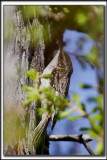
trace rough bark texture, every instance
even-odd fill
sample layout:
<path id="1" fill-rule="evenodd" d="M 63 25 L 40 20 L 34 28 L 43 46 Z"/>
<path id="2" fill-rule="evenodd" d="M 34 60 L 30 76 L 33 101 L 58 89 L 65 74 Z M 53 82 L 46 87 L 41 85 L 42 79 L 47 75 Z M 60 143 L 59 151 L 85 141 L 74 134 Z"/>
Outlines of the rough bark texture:
<path id="1" fill-rule="evenodd" d="M 46 66 L 48 65 L 55 55 L 56 51 L 57 50 L 59 46 L 56 42 L 57 32 L 55 32 L 55 36 L 51 40 L 50 25 L 47 20 L 44 24 L 48 26 L 44 29 L 48 30 L 46 32 L 48 35 L 49 39 L 48 43 L 45 44 L 45 40 L 47 35 L 44 35 L 42 21 L 34 14 L 33 18 L 32 19 L 26 18 L 24 16 L 22 10 L 14 6 L 14 7 L 10 6 L 10 7 L 5 8 L 5 13 L 9 10 L 11 14 L 10 16 L 8 13 L 8 18 L 12 24 L 13 23 L 14 28 L 13 33 L 14 31 L 14 37 L 9 43 L 9 39 L 6 44 L 6 40 L 5 42 L 5 46 L 13 46 L 8 48 L 10 49 L 5 51 L 7 56 L 8 55 L 13 59 L 14 56 L 14 63 L 12 67 L 15 68 L 15 75 L 16 75 L 14 91 L 15 101 L 15 106 L 19 112 L 20 110 L 22 114 L 20 116 L 21 125 L 26 128 L 26 138 L 20 139 L 20 136 L 17 142 L 16 140 L 16 146 L 13 146 L 10 144 L 4 148 L 4 154 L 7 155 L 26 155 L 45 154 L 49 154 L 49 142 L 48 142 L 46 134 L 44 132 L 44 139 L 42 140 L 42 144 L 40 144 L 40 146 L 36 151 L 34 146 L 33 137 L 33 132 L 35 128 L 38 124 L 39 123 L 39 119 L 37 116 L 37 104 L 35 103 L 32 104 L 24 110 L 23 107 L 23 99 L 25 98 L 25 94 L 22 89 L 25 85 L 33 86 L 33 82 L 26 77 L 26 73 L 30 68 L 34 68 L 38 72 L 41 74 Z M 62 60 L 60 60 L 60 63 L 58 62 L 59 67 L 56 67 L 59 69 L 58 72 L 63 71 L 59 68 L 63 68 L 64 72 L 64 76 L 62 73 L 62 75 L 63 79 L 61 88 L 58 86 L 63 91 L 65 86 L 67 91 L 68 87 L 66 86 L 68 86 L 70 74 L 69 75 L 66 76 L 68 70 L 71 65 L 71 61 L 66 69 L 65 65 L 66 67 L 67 65 L 62 63 Z M 53 83 L 55 82 L 57 86 L 58 81 L 58 79 L 62 77 L 58 73 L 57 75 L 57 70 L 54 70 L 55 76 L 58 76 L 52 79 Z M 62 57 L 66 57 L 68 56 L 63 56 L 64 51 L 63 53 L 61 50 L 60 58 Z M 69 57 L 66 61 L 66 58 L 64 58 L 64 62 L 68 61 L 69 63 L 70 59 Z M 60 35 L 59 39 L 62 38 L 62 34 L 58 34 Z M 65 79 L 68 76 L 67 80 L 64 79 L 65 75 Z M 10 60 L 9 64 L 12 61 Z M 67 85 L 64 83 L 67 82 Z M 71 66 L 71 70 L 72 72 L 72 68 Z M 62 94 L 65 95 L 65 93 Z M 12 23 L 11 21 L 12 18 Z"/>
<path id="2" fill-rule="evenodd" d="M 40 23 L 37 17 L 35 16 L 31 23 L 28 18 L 29 26 L 31 25 L 35 27 L 39 33 L 39 45 L 36 44 L 33 40 L 30 33 L 30 27 L 28 27 L 24 21 L 23 17 L 20 10 L 16 10 L 16 8 L 13 9 L 12 12 L 11 16 L 13 16 L 13 20 L 15 28 L 15 32 L 14 41 L 11 41 L 11 44 L 9 44 L 5 42 L 5 46 L 6 45 L 12 45 L 12 50 L 10 47 L 9 49 L 9 53 L 7 53 L 7 50 L 5 51 L 7 56 L 10 52 L 11 57 L 14 57 L 14 66 L 16 69 L 16 88 L 14 92 L 17 103 L 16 107 L 17 105 L 18 110 L 20 110 L 22 106 L 23 100 L 25 98 L 25 94 L 22 90 L 23 85 L 28 85 L 32 86 L 33 82 L 28 79 L 25 74 L 30 68 L 33 68 L 37 70 L 37 72 L 40 72 L 40 75 L 43 71 L 45 66 L 45 59 L 44 54 L 45 46 L 44 42 L 43 33 L 38 31 L 43 27 Z M 46 133 L 44 133 L 44 142 L 42 142 L 42 147 L 40 146 L 36 151 L 33 142 L 33 132 L 38 122 L 36 118 L 36 113 L 37 109 L 36 102 L 28 107 L 25 112 L 25 119 L 23 115 L 20 117 L 23 127 L 25 124 L 24 120 L 25 121 L 27 118 L 28 126 L 26 130 L 26 138 L 22 140 L 20 140 L 20 136 L 18 141 L 16 141 L 16 147 L 11 144 L 8 144 L 10 145 L 4 147 L 4 154 L 7 155 L 27 155 L 44 154 L 48 154 L 49 148 L 49 143 L 48 143 L 46 138 L 45 137 Z M 10 9 L 11 11 L 11 6 Z"/>

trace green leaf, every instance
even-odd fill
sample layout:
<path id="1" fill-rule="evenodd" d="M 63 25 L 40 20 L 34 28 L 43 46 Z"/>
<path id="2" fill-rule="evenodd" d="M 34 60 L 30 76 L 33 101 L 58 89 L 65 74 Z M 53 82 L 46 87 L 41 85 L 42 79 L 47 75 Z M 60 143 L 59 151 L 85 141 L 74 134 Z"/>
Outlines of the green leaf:
<path id="1" fill-rule="evenodd" d="M 58 7 L 54 7 L 55 10 L 58 10 Z"/>
<path id="2" fill-rule="evenodd" d="M 26 71 L 26 76 L 30 78 L 34 81 L 37 81 L 37 74 L 35 70 L 36 69 L 30 69 L 27 73 Z"/>
<path id="3" fill-rule="evenodd" d="M 64 13 L 69 13 L 70 12 L 68 8 L 63 8 Z"/>
<path id="4" fill-rule="evenodd" d="M 42 75 L 41 78 L 43 78 L 47 79 L 52 77 L 54 75 L 50 74 L 44 74 L 46 75 Z"/>
<path id="5" fill-rule="evenodd" d="M 71 118 L 70 116 L 68 120 L 71 121 L 81 118 L 81 116 L 71 116 Z"/>
<path id="6" fill-rule="evenodd" d="M 97 104 L 101 107 L 103 107 L 103 94 L 100 94 L 96 97 L 92 97 L 88 98 L 89 103 L 90 102 L 94 102 L 99 103 Z"/>
<path id="7" fill-rule="evenodd" d="M 79 96 L 80 95 L 74 94 L 73 95 L 72 102 L 75 103 L 73 102 L 77 102 L 77 103 L 80 107 L 81 103 L 81 100 Z"/>
<path id="8" fill-rule="evenodd" d="M 80 88 L 88 89 L 93 88 L 91 85 L 85 84 L 80 84 Z"/>
<path id="9" fill-rule="evenodd" d="M 86 112 L 86 107 L 84 103 L 81 103 L 81 106 L 82 110 Z"/>
<path id="10" fill-rule="evenodd" d="M 47 110 L 47 108 L 38 108 L 38 110 L 37 110 L 39 115 L 42 116 L 44 112 L 45 113 Z"/>
<path id="11" fill-rule="evenodd" d="M 102 154 L 103 148 L 103 142 L 101 141 L 97 144 L 96 151 L 98 154 Z"/>
<path id="12" fill-rule="evenodd" d="M 97 139 L 99 138 L 99 136 L 96 132 L 91 129 L 87 132 L 94 138 Z"/>
<path id="13" fill-rule="evenodd" d="M 87 99 L 89 103 L 90 102 L 96 102 L 96 97 L 91 97 Z"/>
<path id="14" fill-rule="evenodd" d="M 99 94 L 97 98 L 96 99 L 97 103 L 102 107 L 103 107 L 103 94 Z"/>
<path id="15" fill-rule="evenodd" d="M 85 25 L 87 21 L 87 17 L 85 13 L 83 12 L 77 12 L 76 17 L 75 17 L 77 22 L 80 26 Z"/>
<path id="16" fill-rule="evenodd" d="M 34 103 L 34 99 L 28 99 L 24 100 L 24 106 L 26 106 L 32 103 L 33 101 Z"/>
<path id="17" fill-rule="evenodd" d="M 53 101 L 55 97 L 55 92 L 52 90 L 47 90 L 49 91 L 45 92 L 45 96 L 49 101 Z"/>
<path id="18" fill-rule="evenodd" d="M 59 111 L 58 113 L 58 117 L 56 118 L 61 119 L 66 118 L 72 111 L 71 110 L 67 110 L 65 111 Z"/>
<path id="19" fill-rule="evenodd" d="M 68 103 L 69 102 L 68 99 L 65 98 L 60 95 L 56 96 L 55 94 L 55 98 L 54 101 L 55 105 L 60 107 L 60 105 L 64 105 Z"/>
<path id="20" fill-rule="evenodd" d="M 31 91 L 34 91 L 34 88 L 32 87 L 27 86 L 23 86 L 22 90 L 23 88 L 23 91 L 29 91 L 27 92 Z"/>
<path id="21" fill-rule="evenodd" d="M 88 128 L 83 127 L 85 128 L 80 128 L 81 131 L 88 131 L 90 129 Z"/>
<path id="22" fill-rule="evenodd" d="M 36 91 L 34 92 L 29 92 L 26 94 L 27 98 L 30 98 L 36 100 L 40 100 L 41 99 L 41 95 L 37 92 Z"/>
<path id="23" fill-rule="evenodd" d="M 93 65 L 97 65 L 98 63 L 98 52 L 96 47 L 94 46 L 92 46 L 92 47 L 88 54 L 84 56 L 82 56 L 83 58 L 84 59 L 89 63 L 92 65 L 93 63 Z"/>
<path id="24" fill-rule="evenodd" d="M 89 118 L 89 120 L 91 124 L 93 130 L 98 133 L 101 133 L 103 129 L 102 128 L 99 124 L 96 124 L 96 119 L 98 118 L 91 117 L 93 118 Z"/>
<path id="25" fill-rule="evenodd" d="M 91 129 L 87 132 L 92 136 L 92 137 L 98 139 L 99 137 L 99 136 L 96 132 Z"/>
<path id="26" fill-rule="evenodd" d="M 94 113 L 101 110 L 102 109 L 98 106 L 99 107 L 94 107 L 96 108 L 92 109 L 90 113 Z"/>
<path id="27" fill-rule="evenodd" d="M 96 116 L 91 117 L 91 120 L 96 121 L 102 121 L 103 119 L 103 115 L 99 113 L 100 114 L 94 115 Z"/>
<path id="28" fill-rule="evenodd" d="M 52 89 L 50 85 L 49 87 L 44 87 L 40 88 L 40 92 L 45 92 L 43 93 L 48 92 Z"/>

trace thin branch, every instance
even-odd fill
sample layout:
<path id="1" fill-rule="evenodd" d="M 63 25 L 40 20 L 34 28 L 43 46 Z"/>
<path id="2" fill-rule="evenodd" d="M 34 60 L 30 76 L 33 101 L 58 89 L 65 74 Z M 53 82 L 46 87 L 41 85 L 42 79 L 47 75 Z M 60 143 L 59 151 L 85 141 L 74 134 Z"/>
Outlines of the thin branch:
<path id="1" fill-rule="evenodd" d="M 71 110 L 75 110 L 82 114 L 83 117 L 86 117 L 87 116 L 86 112 L 79 107 L 74 106 L 72 103 L 72 102 L 68 103 L 67 105 L 73 109 Z"/>
<path id="2" fill-rule="evenodd" d="M 88 142 L 94 140 L 87 134 L 80 134 L 78 135 L 49 135 L 49 140 L 52 141 L 75 141 L 81 143 L 83 143 L 83 141 Z"/>
<path id="3" fill-rule="evenodd" d="M 95 155 L 93 151 L 91 149 L 89 145 L 89 144 L 84 141 L 83 143 L 88 152 L 92 155 Z"/>
<path id="4" fill-rule="evenodd" d="M 91 141 L 94 139 L 92 138 L 87 134 L 81 134 L 79 135 L 50 135 L 49 137 L 49 141 L 71 141 L 78 142 L 84 144 L 84 145 L 87 150 L 91 155 L 95 155 L 88 144 L 86 143 Z"/>

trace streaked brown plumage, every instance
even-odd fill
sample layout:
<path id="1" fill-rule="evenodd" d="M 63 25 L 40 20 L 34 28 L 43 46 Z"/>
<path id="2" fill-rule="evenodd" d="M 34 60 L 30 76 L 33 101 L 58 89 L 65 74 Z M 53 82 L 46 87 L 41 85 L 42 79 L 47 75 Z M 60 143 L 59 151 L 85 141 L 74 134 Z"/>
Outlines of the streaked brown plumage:
<path id="1" fill-rule="evenodd" d="M 51 80 L 51 84 L 56 91 L 57 91 L 64 96 L 66 96 L 67 95 L 70 81 L 70 77 L 73 71 L 72 63 L 70 59 L 70 58 L 66 52 L 61 49 L 59 54 L 57 62 L 52 71 L 53 76 Z"/>
<path id="2" fill-rule="evenodd" d="M 70 81 L 70 77 L 73 71 L 72 63 L 70 59 L 70 58 L 66 52 L 61 49 L 59 49 L 56 54 L 52 61 L 49 64 L 44 70 L 43 75 L 46 74 L 53 74 L 53 77 L 50 79 L 46 79 L 42 78 L 41 81 L 41 87 L 45 86 L 46 87 L 50 85 L 55 89 L 56 93 L 56 95 L 61 94 L 62 96 L 66 96 L 67 95 Z M 46 111 L 46 115 L 45 112 L 42 117 L 42 119 L 39 123 L 34 132 L 34 135 L 37 135 L 35 141 L 39 142 L 41 140 L 41 136 L 42 136 L 46 128 L 45 126 L 47 126 L 49 122 L 50 116 Z M 51 130 L 53 128 L 55 124 L 55 117 L 57 113 L 54 113 L 51 118 L 52 120 Z"/>

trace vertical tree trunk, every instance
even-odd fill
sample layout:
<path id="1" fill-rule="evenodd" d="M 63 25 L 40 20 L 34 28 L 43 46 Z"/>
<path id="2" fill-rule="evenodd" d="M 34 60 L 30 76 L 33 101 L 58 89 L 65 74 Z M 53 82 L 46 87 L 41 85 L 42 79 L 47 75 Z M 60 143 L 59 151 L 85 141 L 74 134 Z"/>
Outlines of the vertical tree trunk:
<path id="1" fill-rule="evenodd" d="M 11 55 L 12 59 L 13 57 L 15 58 L 14 63 L 14 67 L 16 67 L 16 84 L 15 97 L 17 104 L 13 107 L 17 107 L 18 110 L 22 109 L 23 100 L 25 97 L 24 91 L 23 93 L 22 88 L 24 85 L 28 85 L 32 86 L 33 82 L 27 78 L 25 74 L 30 68 L 34 68 L 38 72 L 41 74 L 43 71 L 45 66 L 44 63 L 45 58 L 44 55 L 45 44 L 44 43 L 43 33 L 38 31 L 43 27 L 40 23 L 36 15 L 30 24 L 29 19 L 28 20 L 29 26 L 25 24 L 25 23 L 20 10 L 17 11 L 15 7 L 14 14 L 14 21 L 13 21 L 15 26 L 14 35 L 15 33 L 14 40 L 14 47 L 9 51 Z M 33 104 L 26 108 L 25 112 L 24 110 L 24 116 L 23 113 L 20 117 L 21 125 L 26 128 L 26 137 L 22 139 L 21 140 L 19 136 L 17 143 L 16 141 L 16 146 L 15 146 L 11 144 L 5 147 L 4 152 L 6 155 L 27 155 L 44 154 L 48 154 L 49 146 L 49 144 L 47 140 L 46 133 L 44 133 L 44 139 L 42 143 L 39 148 L 36 151 L 33 142 L 33 131 L 37 124 L 38 123 L 37 118 L 37 108 L 36 103 L 33 103 Z M 30 30 L 30 25 L 31 25 L 36 28 L 39 33 L 39 44 L 37 45 L 31 35 Z M 6 54 L 10 54 L 7 51 L 6 52 Z M 36 33 L 35 35 L 34 35 L 36 38 Z M 27 121 L 27 125 L 26 123 L 25 121 Z M 27 127 L 25 126 L 28 125 Z M 8 148 L 10 147 L 11 149 Z"/>

